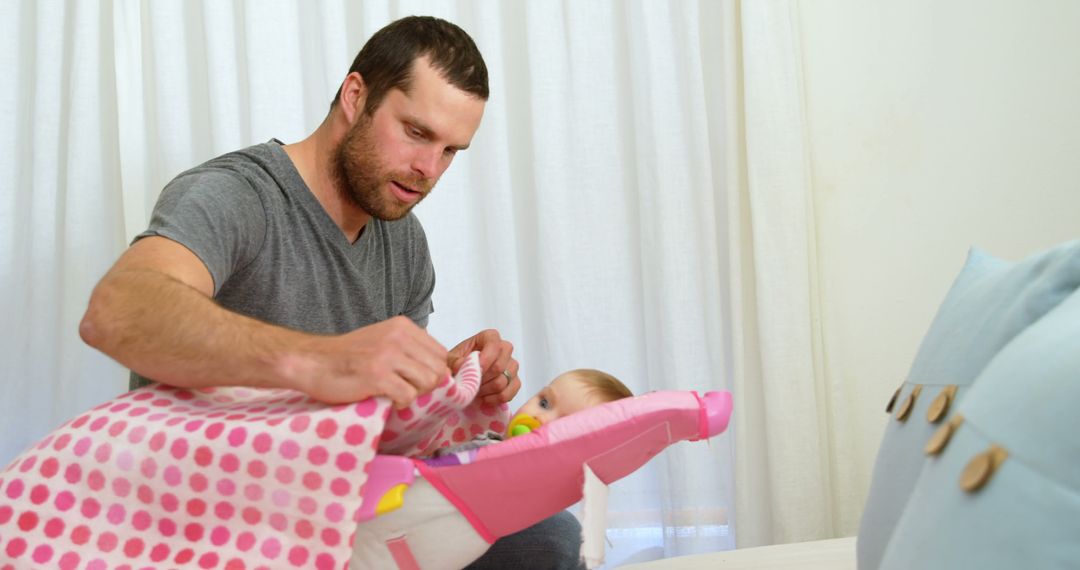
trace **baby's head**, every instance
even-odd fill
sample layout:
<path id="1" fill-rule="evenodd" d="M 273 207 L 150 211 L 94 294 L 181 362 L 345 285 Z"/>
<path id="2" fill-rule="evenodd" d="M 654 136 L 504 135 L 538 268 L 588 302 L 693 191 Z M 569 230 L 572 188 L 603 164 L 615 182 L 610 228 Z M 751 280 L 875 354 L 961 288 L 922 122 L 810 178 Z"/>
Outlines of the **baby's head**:
<path id="1" fill-rule="evenodd" d="M 514 415 L 525 414 L 534 418 L 542 425 L 559 418 L 603 403 L 629 397 L 633 395 L 625 385 L 613 376 L 598 370 L 588 369 L 578 369 L 561 374 L 526 402 Z"/>

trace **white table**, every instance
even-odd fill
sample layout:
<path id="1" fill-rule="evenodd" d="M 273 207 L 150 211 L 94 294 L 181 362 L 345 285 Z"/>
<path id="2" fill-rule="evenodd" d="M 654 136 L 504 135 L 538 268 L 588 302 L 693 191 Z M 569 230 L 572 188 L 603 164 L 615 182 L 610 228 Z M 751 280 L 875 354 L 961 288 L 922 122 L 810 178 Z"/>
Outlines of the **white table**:
<path id="1" fill-rule="evenodd" d="M 683 556 L 644 563 L 621 566 L 620 570 L 802 570 L 852 570 L 856 569 L 855 556 L 855 537 L 842 538 L 750 548 L 706 554 Z"/>

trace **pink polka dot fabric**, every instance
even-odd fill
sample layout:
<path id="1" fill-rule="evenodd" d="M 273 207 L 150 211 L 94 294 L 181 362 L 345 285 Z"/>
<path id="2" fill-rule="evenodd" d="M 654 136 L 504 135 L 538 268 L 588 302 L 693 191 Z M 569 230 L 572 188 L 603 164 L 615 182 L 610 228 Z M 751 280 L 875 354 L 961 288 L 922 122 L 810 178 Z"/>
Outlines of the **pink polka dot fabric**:
<path id="1" fill-rule="evenodd" d="M 474 364 L 466 363 L 459 371 L 453 383 L 448 376 L 433 393 L 419 397 L 409 407 L 391 412 L 379 442 L 379 452 L 384 454 L 416 456 L 432 454 L 438 447 L 461 442 L 449 440 L 454 430 L 447 430 L 447 426 L 468 426 L 469 439 L 488 430 L 503 433 L 506 429 L 509 413 L 507 406 L 488 406 L 472 401 L 482 381 L 477 352 L 470 356 L 469 361 L 475 360 Z"/>
<path id="2" fill-rule="evenodd" d="M 327 406 L 294 391 L 239 388 L 185 390 L 158 384 L 123 394 L 70 421 L 15 459 L 0 475 L 0 570 L 38 567 L 97 570 L 178 567 L 233 570 L 293 568 L 342 569 L 348 566 L 367 463 L 384 448 L 411 455 L 442 444 L 444 426 L 454 422 L 482 430 L 505 424 L 506 406 L 493 411 L 471 403 L 480 379 L 479 362 L 474 353 L 452 381 L 448 378 L 428 398 L 392 415 L 389 401 L 378 397 L 349 405 Z"/>

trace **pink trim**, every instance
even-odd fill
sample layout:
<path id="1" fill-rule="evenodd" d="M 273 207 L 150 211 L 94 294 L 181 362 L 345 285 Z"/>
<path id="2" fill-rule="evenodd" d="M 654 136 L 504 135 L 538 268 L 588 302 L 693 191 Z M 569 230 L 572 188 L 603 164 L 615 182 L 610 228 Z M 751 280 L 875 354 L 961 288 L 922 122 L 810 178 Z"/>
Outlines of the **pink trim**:
<path id="1" fill-rule="evenodd" d="M 706 404 L 705 410 L 708 420 L 708 425 L 706 437 L 711 437 L 720 433 L 727 429 L 733 405 L 732 396 L 730 392 L 722 391 L 712 391 L 705 394 L 703 398 Z"/>
<path id="2" fill-rule="evenodd" d="M 378 504 L 385 493 L 398 484 L 411 484 L 414 479 L 412 462 L 409 458 L 387 455 L 376 455 L 365 468 L 368 473 L 368 478 L 361 488 L 362 503 L 357 515 L 357 521 L 362 522 L 376 517 L 376 511 Z"/>
<path id="3" fill-rule="evenodd" d="M 701 439 L 705 439 L 709 437 L 708 431 L 707 404 L 697 391 L 691 391 L 691 393 L 697 400 L 699 407 L 699 434 L 697 438 L 689 441 L 696 441 Z"/>
<path id="4" fill-rule="evenodd" d="M 402 536 L 385 541 L 385 543 L 399 570 L 421 570 L 409 546 L 405 537 Z"/>
<path id="5" fill-rule="evenodd" d="M 489 544 L 493 544 L 497 539 L 469 507 L 468 505 L 452 492 L 443 480 L 437 469 L 432 468 L 422 461 L 416 460 L 414 462 L 422 477 L 426 480 L 460 511 L 460 512 L 473 527 L 481 538 Z"/>

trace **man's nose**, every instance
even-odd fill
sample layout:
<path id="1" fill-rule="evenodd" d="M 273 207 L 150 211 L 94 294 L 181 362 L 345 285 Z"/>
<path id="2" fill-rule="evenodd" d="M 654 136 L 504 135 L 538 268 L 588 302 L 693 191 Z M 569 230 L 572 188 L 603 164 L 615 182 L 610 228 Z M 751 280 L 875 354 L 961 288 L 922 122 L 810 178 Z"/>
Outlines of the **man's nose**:
<path id="1" fill-rule="evenodd" d="M 440 163 L 442 152 L 438 148 L 433 145 L 427 145 L 417 150 L 412 163 L 413 170 L 422 176 L 427 179 L 432 179 L 437 177 L 439 173 Z"/>

